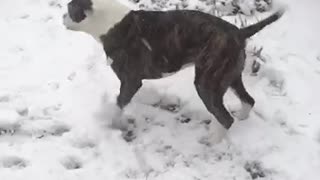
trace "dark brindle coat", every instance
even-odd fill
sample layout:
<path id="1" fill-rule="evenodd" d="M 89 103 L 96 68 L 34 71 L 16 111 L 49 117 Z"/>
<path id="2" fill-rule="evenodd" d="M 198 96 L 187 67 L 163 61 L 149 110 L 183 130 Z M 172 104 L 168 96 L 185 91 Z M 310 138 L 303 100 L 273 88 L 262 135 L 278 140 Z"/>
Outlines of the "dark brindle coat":
<path id="1" fill-rule="evenodd" d="M 224 127 L 229 129 L 233 122 L 233 118 L 226 109 L 223 104 L 223 96 L 228 88 L 231 87 L 242 101 L 252 107 L 254 104 L 254 100 L 247 92 L 244 87 L 241 76 L 245 61 L 245 40 L 249 37 L 253 35 L 267 25 L 277 20 L 282 15 L 282 11 L 277 12 L 268 18 L 256 24 L 243 29 L 239 29 L 235 26 L 221 19 L 211 15 L 197 11 L 187 10 L 161 12 L 157 11 L 131 11 L 118 23 L 105 34 L 100 37 L 103 44 L 106 55 L 113 60 L 112 67 L 121 82 L 120 92 L 117 101 L 119 107 L 124 108 L 130 101 L 134 95 L 142 85 L 142 79 L 148 79 L 161 78 L 163 73 L 167 73 L 179 71 L 183 65 L 190 63 L 195 63 L 195 77 L 194 84 L 199 95 L 209 112 L 211 112 Z"/>

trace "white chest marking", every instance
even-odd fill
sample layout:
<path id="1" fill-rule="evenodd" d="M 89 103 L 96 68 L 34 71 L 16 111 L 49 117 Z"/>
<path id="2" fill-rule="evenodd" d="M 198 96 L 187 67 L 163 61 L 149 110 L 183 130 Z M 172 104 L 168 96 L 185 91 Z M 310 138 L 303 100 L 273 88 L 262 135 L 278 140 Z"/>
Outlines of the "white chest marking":
<path id="1" fill-rule="evenodd" d="M 178 70 L 178 71 L 169 73 L 162 73 L 162 78 L 169 77 L 167 76 L 171 76 L 176 73 L 177 73 L 177 72 L 189 67 L 193 66 L 195 64 L 193 63 L 189 63 L 184 65 L 181 67 L 182 68 Z"/>
<path id="2" fill-rule="evenodd" d="M 113 63 L 113 61 L 110 57 L 106 57 L 108 67 L 109 66 Z"/>

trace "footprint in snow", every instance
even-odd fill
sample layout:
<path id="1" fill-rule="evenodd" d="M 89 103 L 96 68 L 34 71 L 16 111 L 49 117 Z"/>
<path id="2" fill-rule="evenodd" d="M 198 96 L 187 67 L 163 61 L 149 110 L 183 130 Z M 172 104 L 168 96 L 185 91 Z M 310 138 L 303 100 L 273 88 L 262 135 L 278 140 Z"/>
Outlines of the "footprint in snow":
<path id="1" fill-rule="evenodd" d="M 191 118 L 185 115 L 179 115 L 181 116 L 177 116 L 175 119 L 181 123 L 189 123 L 191 120 Z"/>
<path id="2" fill-rule="evenodd" d="M 253 162 L 248 162 L 244 165 L 244 169 L 248 172 L 253 180 L 256 179 L 265 178 L 268 174 L 272 173 L 268 170 L 264 169 L 261 163 L 257 161 L 251 161 Z"/>
<path id="3" fill-rule="evenodd" d="M 22 107 L 24 108 L 17 108 L 16 111 L 20 116 L 24 117 L 28 116 L 29 112 L 29 109 L 26 107 Z"/>
<path id="4" fill-rule="evenodd" d="M 17 130 L 17 128 L 6 128 L 0 127 L 0 136 L 7 135 L 12 135 L 10 136 L 14 135 L 14 134 Z"/>
<path id="5" fill-rule="evenodd" d="M 74 156 L 69 156 L 65 157 L 65 158 L 61 160 L 61 164 L 68 170 L 72 170 L 79 169 L 83 167 L 83 165 L 80 159 Z"/>
<path id="6" fill-rule="evenodd" d="M 42 137 L 48 135 L 57 136 L 61 136 L 65 133 L 69 132 L 70 131 L 70 127 L 64 124 L 56 124 L 49 127 L 49 128 L 43 131 Z"/>
<path id="7" fill-rule="evenodd" d="M 159 106 L 161 109 L 175 113 L 176 113 L 180 110 L 180 106 L 177 104 L 160 104 Z"/>
<path id="8" fill-rule="evenodd" d="M 75 78 L 77 74 L 75 73 L 77 72 L 73 72 L 66 78 L 70 81 L 73 81 Z"/>
<path id="9" fill-rule="evenodd" d="M 93 141 L 93 140 L 86 138 L 76 138 L 78 139 L 73 139 L 75 140 L 71 141 L 72 146 L 74 146 L 74 147 L 82 149 L 87 148 L 92 148 L 96 147 L 96 142 Z"/>
<path id="10" fill-rule="evenodd" d="M 28 163 L 27 161 L 22 158 L 21 158 L 17 156 L 7 156 L 9 157 L 4 157 L 0 159 L 0 167 L 6 168 L 10 168 L 21 169 L 27 167 Z"/>
<path id="11" fill-rule="evenodd" d="M 71 128 L 67 125 L 59 121 L 49 120 L 33 120 L 22 124 L 19 130 L 19 133 L 22 134 L 40 139 L 49 136 L 61 136 L 65 134 L 66 133 L 70 132 Z"/>
<path id="12" fill-rule="evenodd" d="M 52 7 L 58 8 L 62 8 L 62 5 L 60 3 L 53 0 L 52 0 L 48 2 L 48 5 Z"/>
<path id="13" fill-rule="evenodd" d="M 128 117 L 130 118 L 127 119 L 128 125 L 127 129 L 122 132 L 122 135 L 124 139 L 128 142 L 130 142 L 134 140 L 135 138 L 136 140 L 137 134 L 137 129 L 136 125 L 137 126 L 135 121 L 137 121 L 133 118 Z"/>
<path id="14" fill-rule="evenodd" d="M 5 110 L 0 110 L 0 136 L 3 135 L 13 135 L 20 127 L 19 120 L 19 116 L 17 112 L 13 110 L 9 109 L 3 109 Z"/>
<path id="15" fill-rule="evenodd" d="M 5 96 L 0 96 L 0 103 L 6 103 L 10 101 L 10 96 L 8 95 L 3 95 Z"/>
<path id="16" fill-rule="evenodd" d="M 52 126 L 50 130 L 48 131 L 50 131 L 52 135 L 56 136 L 60 136 L 64 134 L 65 133 L 70 131 L 70 129 L 67 125 L 61 124 L 56 125 Z"/>
<path id="17" fill-rule="evenodd" d="M 42 110 L 42 113 L 47 116 L 51 116 L 55 114 L 57 112 L 61 110 L 62 104 L 55 104 L 57 105 L 47 107 Z"/>

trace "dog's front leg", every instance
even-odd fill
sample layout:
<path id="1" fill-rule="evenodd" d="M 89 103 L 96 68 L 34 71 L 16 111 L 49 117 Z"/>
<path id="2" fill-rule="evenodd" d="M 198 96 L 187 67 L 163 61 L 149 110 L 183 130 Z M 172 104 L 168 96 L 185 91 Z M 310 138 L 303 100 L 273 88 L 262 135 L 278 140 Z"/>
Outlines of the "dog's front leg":
<path id="1" fill-rule="evenodd" d="M 228 88 L 229 84 L 227 82 L 229 81 L 224 81 L 224 83 L 220 82 L 224 79 L 222 78 L 217 78 L 211 75 L 211 71 L 204 71 L 206 70 L 201 68 L 197 67 L 195 69 L 195 77 L 194 84 L 196 88 L 196 90 L 199 96 L 209 112 L 213 114 L 219 122 L 225 129 L 229 129 L 233 123 L 234 121 L 233 117 L 230 114 L 225 107 L 223 103 L 223 97 L 226 92 Z"/>
<path id="2" fill-rule="evenodd" d="M 202 85 L 197 82 L 195 82 L 196 89 L 200 98 L 209 112 L 213 115 L 214 115 L 217 120 L 223 127 L 218 127 L 215 132 L 210 132 L 211 135 L 209 135 L 210 143 L 216 143 L 220 142 L 224 139 L 226 138 L 227 130 L 230 128 L 234 121 L 232 117 L 226 109 L 223 104 L 223 93 L 220 91 L 213 91 L 205 86 Z"/>
<path id="3" fill-rule="evenodd" d="M 218 91 L 213 91 L 200 84 L 195 83 L 196 89 L 198 93 L 198 94 L 208 111 L 214 115 L 218 121 L 225 129 L 229 129 L 233 123 L 234 121 L 232 117 L 229 113 L 225 107 L 223 103 L 223 98 L 224 92 Z"/>
<path id="4" fill-rule="evenodd" d="M 134 122 L 130 122 L 130 119 L 122 119 L 123 112 L 122 114 L 122 112 L 124 108 L 128 105 L 135 94 L 139 89 L 142 85 L 142 81 L 140 80 L 127 80 L 125 81 L 121 81 L 120 92 L 120 93 L 117 98 L 118 113 L 115 116 L 112 121 L 112 124 L 113 128 L 120 129 L 124 132 L 124 138 L 128 141 L 132 140 L 134 137 L 133 130 Z M 122 120 L 124 120 L 127 122 L 122 122 Z"/>

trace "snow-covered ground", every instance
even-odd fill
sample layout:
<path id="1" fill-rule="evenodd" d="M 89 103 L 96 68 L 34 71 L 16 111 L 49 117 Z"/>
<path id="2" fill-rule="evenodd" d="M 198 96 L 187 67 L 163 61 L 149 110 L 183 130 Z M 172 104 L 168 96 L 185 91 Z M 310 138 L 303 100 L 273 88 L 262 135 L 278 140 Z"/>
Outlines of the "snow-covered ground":
<path id="1" fill-rule="evenodd" d="M 256 100 L 256 105 L 248 120 L 234 123 L 224 140 L 219 141 L 221 127 L 212 116 L 205 110 L 193 86 L 193 66 L 166 79 L 147 81 L 126 110 L 126 113 L 136 119 L 137 138 L 129 143 L 123 140 L 120 132 L 109 128 L 110 118 L 119 86 L 116 76 L 106 64 L 103 50 L 91 37 L 83 33 L 68 31 L 63 27 L 61 15 L 65 12 L 66 0 L 1 0 L 0 7 L 0 180 L 119 180 L 123 179 L 182 180 L 246 180 L 250 179 L 295 180 L 320 180 L 320 33 L 319 15 L 320 0 L 285 0 L 290 8 L 280 20 L 266 28 L 248 42 L 248 64 L 244 73 L 246 87 Z M 250 71 L 252 62 L 255 57 L 251 55 L 253 48 L 264 46 L 261 55 L 266 60 L 257 75 L 252 75 Z M 231 112 L 239 108 L 239 102 L 232 93 L 227 93 L 225 103 Z M 232 17 L 224 17 L 232 21 Z"/>

